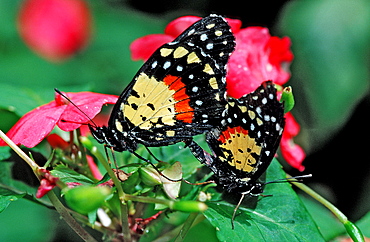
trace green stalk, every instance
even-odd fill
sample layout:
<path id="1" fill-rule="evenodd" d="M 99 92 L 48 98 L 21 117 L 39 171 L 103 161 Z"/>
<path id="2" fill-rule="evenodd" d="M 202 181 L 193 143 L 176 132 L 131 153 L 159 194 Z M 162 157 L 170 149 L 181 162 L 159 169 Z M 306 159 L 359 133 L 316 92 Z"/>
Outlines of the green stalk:
<path id="1" fill-rule="evenodd" d="M 131 241 L 131 237 L 128 219 L 128 210 L 127 205 L 125 201 L 127 200 L 126 196 L 127 196 L 124 192 L 120 182 L 112 169 L 106 160 L 104 155 L 101 154 L 95 146 L 89 145 L 91 144 L 89 140 L 85 137 L 81 137 L 81 141 L 85 146 L 91 153 L 93 155 L 99 160 L 105 169 L 112 180 L 117 190 L 118 196 L 120 200 L 121 215 L 122 231 L 125 241 Z"/>
<path id="2" fill-rule="evenodd" d="M 11 140 L 0 130 L 0 138 L 2 138 L 10 147 L 15 152 L 31 167 L 37 177 L 39 178 L 37 172 L 36 172 L 40 167 L 31 159 Z"/>
<path id="3" fill-rule="evenodd" d="M 134 195 L 126 194 L 125 197 L 126 201 L 130 200 L 133 201 L 144 203 L 150 203 L 154 204 L 155 203 L 164 205 L 170 208 L 172 208 L 175 201 L 162 199 L 155 198 L 149 197 L 136 196 Z"/>
<path id="4" fill-rule="evenodd" d="M 192 225 L 196 219 L 199 214 L 200 213 L 191 213 L 188 217 L 183 225 L 183 226 L 175 239 L 175 242 L 182 242 L 192 226 Z"/>
<path id="5" fill-rule="evenodd" d="M 293 182 L 293 184 L 309 195 L 317 201 L 323 205 L 331 211 L 345 227 L 347 232 L 353 240 L 353 241 L 358 242 L 365 242 L 364 237 L 362 233 L 357 226 L 350 221 L 348 219 L 341 211 L 323 197 L 307 186 L 302 183 L 297 182 Z"/>
<path id="6" fill-rule="evenodd" d="M 95 242 L 98 240 L 96 240 L 73 218 L 69 212 L 63 205 L 59 200 L 53 191 L 49 191 L 47 194 L 48 197 L 55 208 L 67 224 L 85 241 L 90 242 Z"/>

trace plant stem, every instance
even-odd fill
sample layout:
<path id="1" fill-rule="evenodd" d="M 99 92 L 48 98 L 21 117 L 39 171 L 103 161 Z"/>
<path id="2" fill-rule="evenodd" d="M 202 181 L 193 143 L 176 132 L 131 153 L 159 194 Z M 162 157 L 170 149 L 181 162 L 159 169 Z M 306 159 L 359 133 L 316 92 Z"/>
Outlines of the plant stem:
<path id="1" fill-rule="evenodd" d="M 127 194 L 125 196 L 126 201 L 127 200 L 128 200 L 145 203 L 155 203 L 162 204 L 167 206 L 171 209 L 172 208 L 175 201 L 168 200 L 155 198 L 147 197 L 138 196 Z"/>
<path id="2" fill-rule="evenodd" d="M 124 192 L 120 182 L 103 155 L 99 152 L 95 146 L 88 150 L 90 150 L 91 154 L 95 156 L 103 166 L 114 183 L 117 190 L 118 196 L 120 200 L 121 215 L 122 231 L 125 241 L 131 241 L 131 237 L 128 219 L 128 210 L 126 202 L 125 202 L 127 198 L 125 197 L 127 196 Z"/>
<path id="3" fill-rule="evenodd" d="M 37 175 L 35 171 L 40 168 L 37 164 L 24 153 L 15 143 L 11 140 L 0 130 L 0 138 L 2 138 L 9 146 L 12 149 L 31 167 L 37 177 L 39 176 Z"/>
<path id="4" fill-rule="evenodd" d="M 192 226 L 192 225 L 199 214 L 200 213 L 191 213 L 188 217 L 183 225 L 183 226 L 175 239 L 175 242 L 182 242 L 190 229 Z"/>
<path id="5" fill-rule="evenodd" d="M 323 197 L 307 186 L 302 183 L 296 182 L 292 182 L 292 183 L 306 193 L 317 201 L 322 204 L 332 212 L 345 227 L 348 233 L 354 241 L 358 241 L 361 242 L 365 241 L 363 236 L 361 232 L 356 225 L 349 221 L 347 217 L 337 208 L 331 203 Z"/>
<path id="6" fill-rule="evenodd" d="M 171 240 L 180 233 L 183 228 L 183 225 L 181 225 L 167 232 L 154 240 L 153 242 L 166 242 Z M 203 221 L 206 218 L 203 216 L 197 216 L 191 226 L 192 227 L 193 227 Z"/>
<path id="7" fill-rule="evenodd" d="M 71 216 L 69 212 L 63 205 L 59 200 L 53 191 L 51 191 L 46 194 L 55 208 L 62 217 L 67 224 L 85 241 L 90 242 L 95 242 L 98 241 L 94 239 L 89 233 L 85 231 L 83 227 Z"/>

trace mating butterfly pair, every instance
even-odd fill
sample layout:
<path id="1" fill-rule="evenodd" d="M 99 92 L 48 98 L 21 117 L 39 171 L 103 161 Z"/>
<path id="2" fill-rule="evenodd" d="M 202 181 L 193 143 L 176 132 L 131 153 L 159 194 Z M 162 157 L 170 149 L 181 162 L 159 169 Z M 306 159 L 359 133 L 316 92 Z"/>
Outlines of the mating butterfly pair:
<path id="1" fill-rule="evenodd" d="M 253 92 L 239 99 L 226 98 L 226 64 L 235 47 L 235 39 L 225 19 L 216 15 L 211 15 L 200 20 L 192 25 L 173 41 L 162 46 L 153 54 L 137 73 L 133 80 L 123 92 L 114 107 L 107 127 L 96 127 L 90 126 L 92 133 L 96 139 L 117 151 L 127 150 L 139 157 L 135 152 L 138 144 L 148 147 L 164 146 L 180 142 L 185 142 L 196 157 L 214 172 L 217 183 L 229 192 L 236 192 L 242 194 L 260 193 L 261 184 L 256 181 L 268 167 L 278 147 L 285 122 L 283 106 L 277 99 L 276 90 L 271 81 L 265 82 Z M 192 140 L 193 136 L 206 132 L 206 139 L 214 154 L 207 153 Z"/>

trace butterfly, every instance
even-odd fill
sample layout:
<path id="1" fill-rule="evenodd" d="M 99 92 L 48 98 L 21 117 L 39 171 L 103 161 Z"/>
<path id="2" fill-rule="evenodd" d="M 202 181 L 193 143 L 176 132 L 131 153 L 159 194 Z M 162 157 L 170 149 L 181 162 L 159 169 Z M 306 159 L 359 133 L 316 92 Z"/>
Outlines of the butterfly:
<path id="1" fill-rule="evenodd" d="M 158 48 L 139 70 L 131 82 L 123 91 L 113 109 L 107 126 L 100 127 L 89 125 L 91 132 L 97 141 L 119 152 L 127 150 L 139 157 L 135 152 L 139 143 L 148 147 L 165 146 L 192 139 L 193 136 L 203 133 L 211 129 L 220 121 L 222 112 L 224 108 L 222 102 L 225 98 L 226 80 L 226 64 L 235 47 L 235 39 L 227 22 L 223 17 L 216 15 L 211 15 L 197 21 L 182 33 L 173 41 Z"/>
<path id="2" fill-rule="evenodd" d="M 235 209 L 232 219 L 232 223 L 237 209 L 246 195 L 254 196 L 263 193 L 263 184 L 258 181 L 261 175 L 265 172 L 272 160 L 276 152 L 280 142 L 285 124 L 284 111 L 284 105 L 277 100 L 277 91 L 274 85 L 271 81 L 265 81 L 256 90 L 244 96 L 239 99 L 229 98 L 222 114 L 222 118 L 219 126 L 214 128 L 206 134 L 206 140 L 213 154 L 209 154 L 194 142 L 190 141 L 187 144 L 194 155 L 200 162 L 206 165 L 214 174 L 215 182 L 223 189 L 230 193 L 237 193 L 242 195 L 238 205 Z"/>

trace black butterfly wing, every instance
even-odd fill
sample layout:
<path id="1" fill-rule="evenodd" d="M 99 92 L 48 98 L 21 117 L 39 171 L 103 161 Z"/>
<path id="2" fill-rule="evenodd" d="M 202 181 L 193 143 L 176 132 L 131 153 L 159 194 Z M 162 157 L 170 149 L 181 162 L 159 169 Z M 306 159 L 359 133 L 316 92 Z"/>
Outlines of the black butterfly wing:
<path id="1" fill-rule="evenodd" d="M 210 165 L 217 176 L 230 186 L 236 180 L 247 182 L 249 181 L 254 182 L 264 173 L 271 162 L 279 145 L 285 123 L 283 104 L 278 101 L 276 95 L 276 89 L 271 81 L 265 82 L 253 92 L 238 99 L 229 98 L 227 107 L 223 115 L 223 119 L 219 128 L 213 130 L 207 134 L 207 141 L 215 156 Z"/>
<path id="2" fill-rule="evenodd" d="M 108 125 L 119 132 L 128 134 L 132 139 L 147 146 L 159 146 L 171 144 L 188 139 L 214 127 L 219 121 L 223 106 L 221 102 L 225 94 L 226 63 L 235 45 L 234 38 L 227 23 L 222 17 L 212 15 L 202 19 L 191 26 L 173 41 L 160 47 L 148 60 L 137 73 L 134 79 L 121 95 L 114 108 Z"/>

